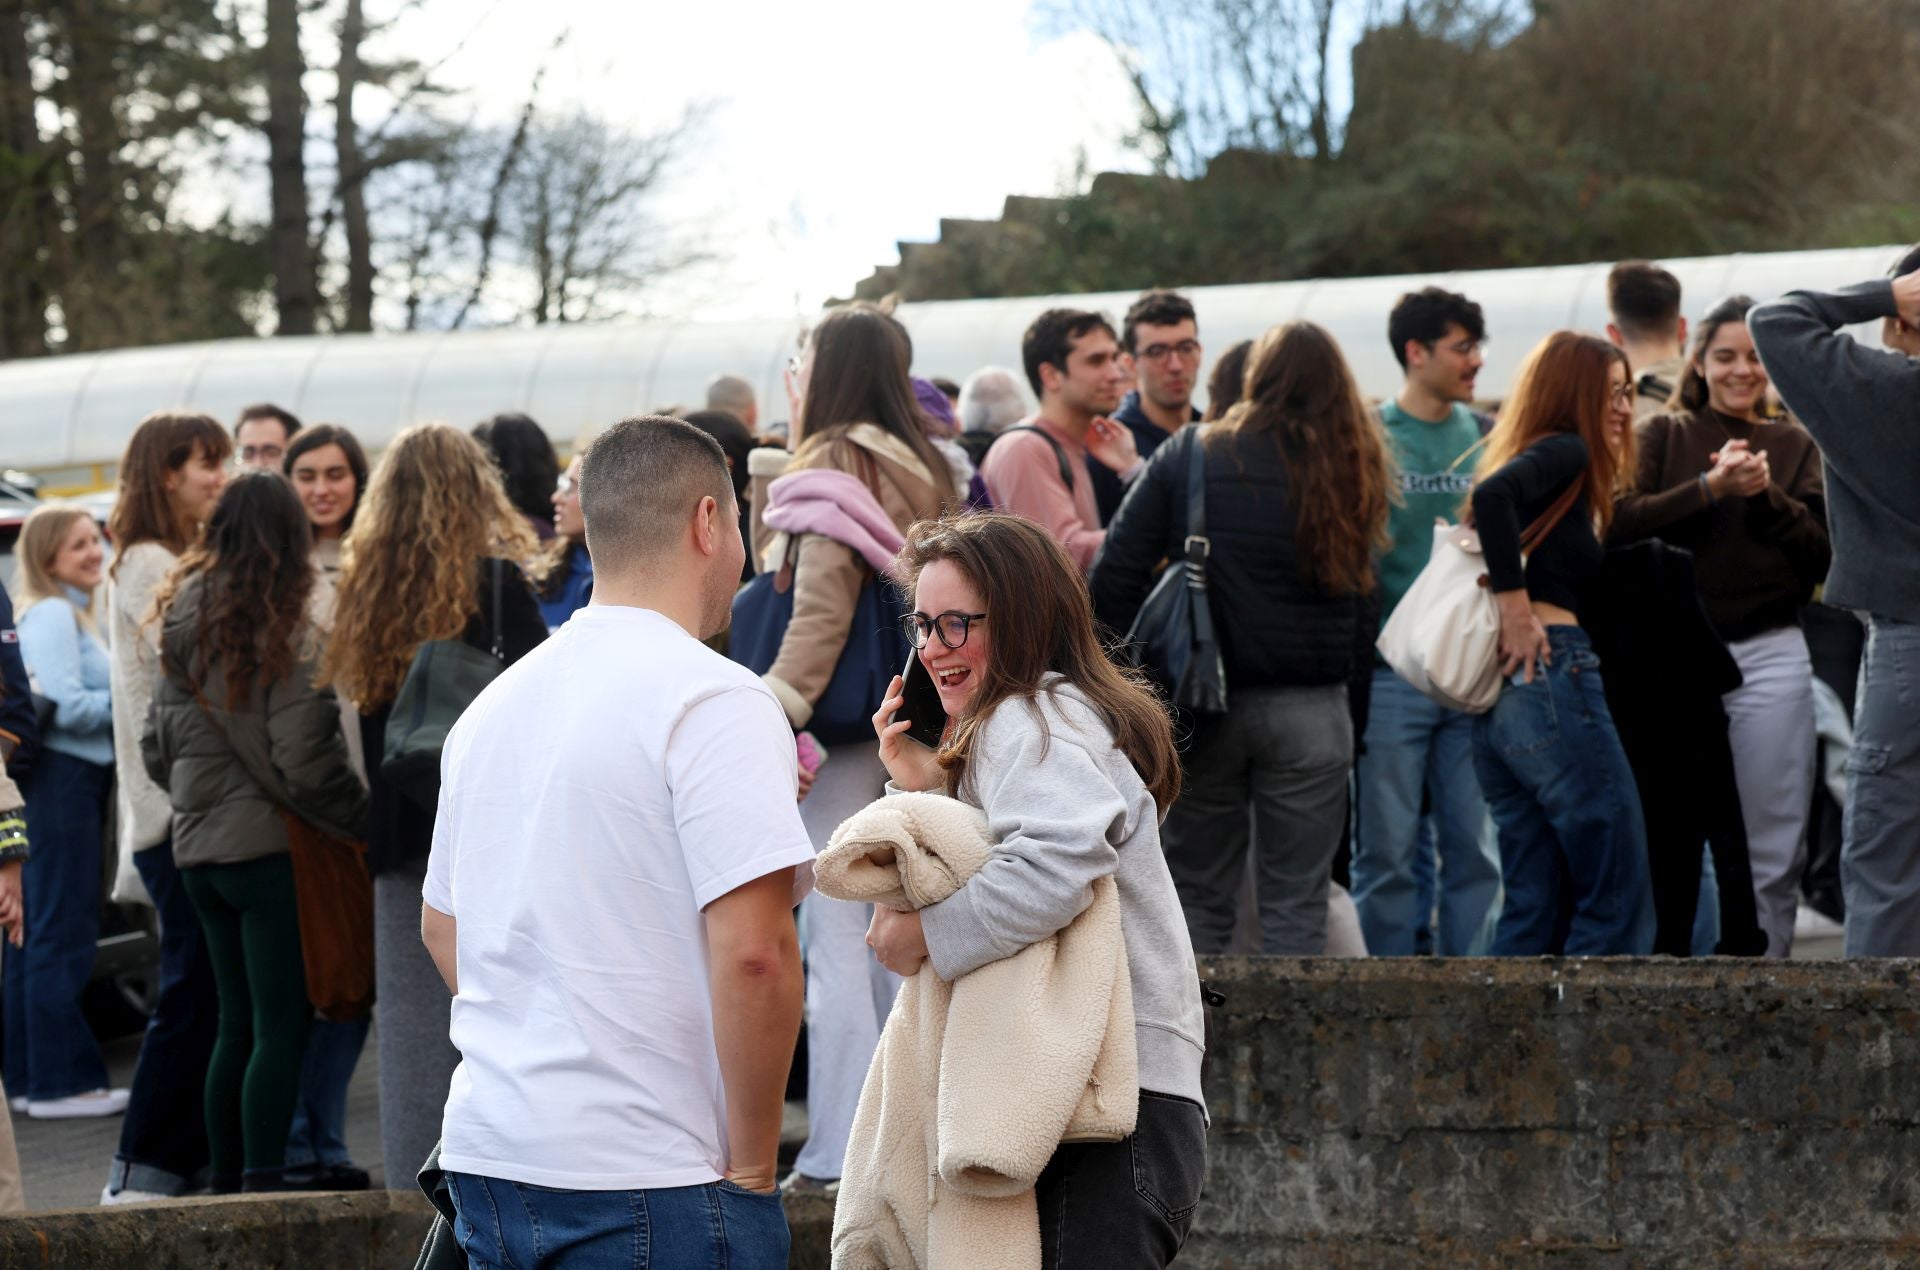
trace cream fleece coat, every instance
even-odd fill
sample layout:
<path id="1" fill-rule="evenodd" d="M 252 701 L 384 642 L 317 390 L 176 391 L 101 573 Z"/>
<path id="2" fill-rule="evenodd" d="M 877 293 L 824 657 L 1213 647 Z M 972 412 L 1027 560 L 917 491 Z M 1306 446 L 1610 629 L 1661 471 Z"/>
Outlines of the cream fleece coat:
<path id="1" fill-rule="evenodd" d="M 917 1270 L 1033 1270 L 1042 1260 L 1034 1183 L 1062 1141 L 1120 1141 L 1134 1130 L 1138 1106 L 1138 1075 L 1130 976 L 1113 878 L 1097 880 L 1092 904 L 1059 933 L 947 983 L 927 963 L 903 985 L 874 1055 L 853 1124 L 837 1198 L 831 1264 L 845 1270 L 913 1267 Z M 815 864 L 816 887 L 831 897 L 909 910 L 937 903 L 955 893 L 991 856 L 994 846 L 980 810 L 942 795 L 915 793 L 886 797 L 843 823 Z"/>

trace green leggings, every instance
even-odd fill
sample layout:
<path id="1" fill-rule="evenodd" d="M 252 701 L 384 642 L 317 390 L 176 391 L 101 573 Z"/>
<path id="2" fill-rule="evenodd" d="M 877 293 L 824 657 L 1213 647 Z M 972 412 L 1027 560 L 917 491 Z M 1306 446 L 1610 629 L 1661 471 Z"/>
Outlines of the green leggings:
<path id="1" fill-rule="evenodd" d="M 216 1177 L 235 1178 L 244 1170 L 277 1169 L 283 1165 L 287 1136 L 298 1098 L 304 1053 L 312 1011 L 308 1000 L 291 861 L 285 852 L 235 864 L 210 864 L 182 870 L 183 885 L 199 914 L 215 978 L 219 1001 L 218 1037 L 205 1079 L 205 1108 L 212 1171 Z"/>

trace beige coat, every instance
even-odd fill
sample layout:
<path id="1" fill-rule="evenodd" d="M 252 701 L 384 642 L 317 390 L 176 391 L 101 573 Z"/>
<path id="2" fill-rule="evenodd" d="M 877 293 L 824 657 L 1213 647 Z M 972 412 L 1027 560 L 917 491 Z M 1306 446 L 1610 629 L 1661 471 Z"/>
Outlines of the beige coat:
<path id="1" fill-rule="evenodd" d="M 1113 878 L 1095 882 L 1093 904 L 1058 934 L 947 983 L 927 963 L 903 985 L 875 1053 L 853 1123 L 836 1205 L 831 1257 L 835 1269 L 1033 1270 L 1042 1260 L 1033 1186 L 1063 1141 L 1120 1141 L 1134 1130 L 1138 1107 L 1138 1076 L 1130 977 Z M 827 896 L 908 910 L 935 904 L 956 892 L 987 860 L 994 849 L 980 810 L 942 795 L 915 793 L 886 797 L 844 822 L 815 864 L 816 887 Z"/>
<path id="2" fill-rule="evenodd" d="M 805 443 L 796 455 L 767 449 L 753 451 L 748 465 L 752 483 L 752 536 L 757 566 L 776 571 L 792 553 L 794 608 L 779 652 L 764 678 L 795 728 L 805 727 L 844 650 L 860 592 L 873 571 L 854 549 L 822 535 L 802 534 L 797 544 L 763 524 L 770 483 L 788 471 L 829 468 L 853 475 L 872 485 L 882 508 L 902 534 L 916 520 L 938 515 L 961 495 L 950 469 L 932 473 L 908 445 L 874 424 L 857 424 Z"/>

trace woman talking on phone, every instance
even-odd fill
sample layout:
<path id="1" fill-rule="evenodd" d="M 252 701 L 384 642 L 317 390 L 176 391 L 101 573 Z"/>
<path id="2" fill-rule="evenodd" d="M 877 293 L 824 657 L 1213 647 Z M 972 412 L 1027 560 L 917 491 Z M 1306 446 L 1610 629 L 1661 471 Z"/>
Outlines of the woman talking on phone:
<path id="1" fill-rule="evenodd" d="M 1528 356 L 1481 460 L 1471 503 L 1500 620 L 1499 654 L 1506 679 L 1492 711 L 1474 718 L 1474 765 L 1498 829 L 1505 897 L 1491 952 L 1495 955 L 1644 955 L 1652 950 L 1655 927 L 1644 824 L 1637 789 L 1604 696 L 1599 659 L 1580 624 L 1583 595 L 1602 565 L 1601 539 L 1611 520 L 1615 496 L 1634 469 L 1632 383 L 1624 353 L 1604 340 L 1563 330 L 1548 337 Z"/>
<path id="2" fill-rule="evenodd" d="M 1018 516 L 979 514 L 916 524 L 900 556 L 916 610 L 903 620 L 918 661 L 908 672 L 931 677 L 945 721 L 934 749 L 908 737 L 937 732 L 907 715 L 899 678 L 874 720 L 882 760 L 897 789 L 942 791 L 982 809 L 996 844 L 989 862 L 949 899 L 912 912 L 876 909 L 868 939 L 883 966 L 905 976 L 927 961 L 947 981 L 1019 952 L 1065 928 L 1089 905 L 1096 880 L 1113 878 L 1130 968 L 1138 1054 L 1140 1098 L 1137 1130 L 1123 1142 L 1061 1144 L 1036 1183 L 1044 1266 L 1059 1266 L 1063 1248 L 1071 1248 L 1079 1265 L 1167 1266 L 1189 1231 L 1206 1167 L 1205 1119 L 1200 1082 L 1203 1041 L 1202 1005 L 1191 942 L 1160 843 L 1159 821 L 1179 790 L 1179 767 L 1167 713 L 1152 692 L 1109 660 L 1096 635 L 1091 605 L 1077 569 L 1047 531 Z"/>

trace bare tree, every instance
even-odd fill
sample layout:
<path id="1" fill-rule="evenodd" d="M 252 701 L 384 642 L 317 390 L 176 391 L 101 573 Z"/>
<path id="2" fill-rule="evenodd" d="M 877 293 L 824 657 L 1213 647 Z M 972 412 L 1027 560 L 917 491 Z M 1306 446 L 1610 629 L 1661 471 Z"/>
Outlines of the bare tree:
<path id="1" fill-rule="evenodd" d="M 365 173 L 354 112 L 354 97 L 362 75 L 361 44 L 367 34 L 363 0 L 345 0 L 341 23 L 336 78 L 334 134 L 337 163 L 338 200 L 346 245 L 346 313 L 342 328 L 351 332 L 371 332 L 375 271 L 372 259 L 372 240 L 367 203 Z"/>
<path id="2" fill-rule="evenodd" d="M 267 25 L 263 67 L 267 91 L 271 222 L 269 236 L 279 334 L 310 334 L 315 330 L 316 302 L 304 150 L 307 101 L 303 81 L 306 64 L 300 41 L 300 9 L 298 0 L 266 0 Z"/>
<path id="3" fill-rule="evenodd" d="M 583 321 L 608 316 L 647 284 L 700 258 L 697 250 L 676 247 L 648 206 L 693 125 L 689 118 L 650 136 L 633 134 L 583 112 L 554 122 L 541 121 L 529 139 L 525 162 L 510 186 L 508 220 L 524 269 L 532 274 L 533 297 L 527 311 L 533 323 Z"/>

